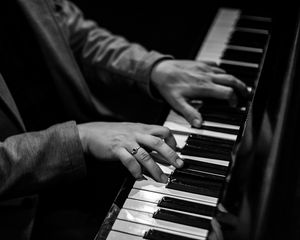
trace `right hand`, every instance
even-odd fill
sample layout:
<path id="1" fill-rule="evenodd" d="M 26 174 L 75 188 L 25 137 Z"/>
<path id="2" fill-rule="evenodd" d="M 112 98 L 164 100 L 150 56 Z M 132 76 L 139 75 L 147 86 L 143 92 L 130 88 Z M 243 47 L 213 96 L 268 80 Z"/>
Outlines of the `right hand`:
<path id="1" fill-rule="evenodd" d="M 184 116 L 187 121 L 193 126 L 199 128 L 202 123 L 202 117 L 200 112 L 190 104 L 190 100 L 200 100 L 205 102 L 205 98 L 214 98 L 228 101 L 231 106 L 235 106 L 238 100 L 237 93 L 244 97 L 248 97 L 249 93 L 245 84 L 234 76 L 227 74 L 223 69 L 219 68 L 216 64 L 209 62 L 186 60 L 164 60 L 155 65 L 151 73 L 151 82 L 154 87 L 172 108 Z"/>
<path id="2" fill-rule="evenodd" d="M 168 128 L 155 125 L 149 125 L 137 123 L 119 123 L 94 122 L 92 123 L 78 124 L 79 134 L 84 151 L 91 154 L 100 160 L 120 160 L 136 179 L 143 178 L 142 171 L 143 166 L 152 176 L 157 181 L 165 183 L 167 182 L 167 177 L 153 159 L 150 154 L 151 151 L 155 151 L 170 164 L 176 167 L 180 167 L 184 164 L 174 150 L 176 146 L 176 141 Z M 132 154 L 132 149 L 140 147 L 136 154 Z"/>

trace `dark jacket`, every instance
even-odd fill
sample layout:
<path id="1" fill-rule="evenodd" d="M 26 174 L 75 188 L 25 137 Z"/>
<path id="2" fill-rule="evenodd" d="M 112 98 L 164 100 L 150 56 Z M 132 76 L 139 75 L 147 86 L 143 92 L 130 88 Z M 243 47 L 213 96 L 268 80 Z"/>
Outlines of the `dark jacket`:
<path id="1" fill-rule="evenodd" d="M 129 44 L 124 38 L 113 35 L 107 31 L 98 27 L 96 23 L 84 19 L 79 9 L 69 2 L 62 0 L 13 0 L 18 4 L 25 16 L 24 21 L 27 21 L 35 36 L 45 60 L 46 65 L 62 105 L 70 121 L 56 124 L 45 130 L 32 132 L 27 132 L 21 115 L 3 77 L 0 74 L 0 108 L 3 114 L 0 123 L 3 129 L 9 129 L 5 136 L 0 136 L 4 140 L 0 142 L 0 197 L 2 201 L 0 205 L 0 238 L 5 240 L 5 233 L 11 234 L 7 239 L 29 239 L 36 209 L 37 197 L 32 195 L 45 186 L 61 182 L 71 182 L 85 175 L 85 165 L 83 153 L 75 121 L 82 122 L 93 120 L 104 120 L 112 118 L 122 120 L 113 103 L 107 99 L 109 89 L 127 87 L 141 90 L 150 95 L 149 83 L 151 70 L 155 63 L 169 56 L 164 56 L 154 51 L 148 51 L 136 44 Z"/>

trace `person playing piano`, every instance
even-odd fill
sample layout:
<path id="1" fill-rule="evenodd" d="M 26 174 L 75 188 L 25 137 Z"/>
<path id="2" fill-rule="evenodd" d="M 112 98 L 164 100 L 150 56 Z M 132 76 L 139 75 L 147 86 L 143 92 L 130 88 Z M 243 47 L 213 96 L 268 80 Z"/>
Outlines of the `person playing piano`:
<path id="1" fill-rule="evenodd" d="M 142 178 L 143 167 L 156 181 L 167 182 L 167 177 L 161 170 L 150 155 L 151 150 L 161 154 L 172 166 L 180 167 L 184 164 L 175 151 L 176 142 L 169 129 L 161 126 L 126 122 L 110 122 L 104 121 L 113 114 L 103 100 L 110 87 L 117 88 L 125 84 L 154 98 L 165 101 L 175 110 L 180 113 L 195 127 L 201 127 L 201 114 L 189 104 L 189 100 L 207 97 L 222 99 L 233 104 L 237 101 L 237 94 L 248 96 L 246 85 L 214 64 L 187 60 L 178 60 L 154 51 L 149 51 L 137 44 L 130 43 L 125 39 L 97 26 L 95 22 L 84 19 L 82 12 L 73 3 L 63 0 L 8 0 L 3 3 L 5 11 L 14 18 L 6 18 L 6 14 L 1 14 L 0 61 L 0 175 L 0 198 L 7 201 L 1 206 L 1 230 L 11 231 L 9 239 L 29 239 L 34 214 L 25 219 L 25 223 L 7 227 L 8 219 L 16 217 L 14 221 L 21 222 L 21 216 L 11 215 L 8 209 L 13 205 L 18 213 L 24 204 L 8 203 L 10 199 L 37 193 L 46 186 L 73 181 L 86 175 L 85 155 L 92 155 L 99 161 L 121 161 L 135 178 Z"/>

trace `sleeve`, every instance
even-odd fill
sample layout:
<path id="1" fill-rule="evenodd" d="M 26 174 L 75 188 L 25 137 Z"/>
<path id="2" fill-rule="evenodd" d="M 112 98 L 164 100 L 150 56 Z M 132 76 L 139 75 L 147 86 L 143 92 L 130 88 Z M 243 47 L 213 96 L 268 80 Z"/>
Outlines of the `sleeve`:
<path id="1" fill-rule="evenodd" d="M 150 77 L 152 68 L 156 63 L 165 59 L 170 59 L 174 57 L 167 55 L 163 55 L 155 51 L 149 51 L 140 45 L 135 43 L 130 43 L 124 38 L 120 36 L 114 35 L 105 29 L 101 28 L 93 21 L 84 19 L 82 12 L 71 2 L 63 0 L 56 0 L 55 14 L 71 48 L 80 64 L 85 75 L 96 81 L 103 81 L 105 85 L 117 84 L 112 77 L 112 75 L 121 75 L 123 81 L 129 81 L 130 85 L 134 84 L 151 96 L 150 85 Z"/>
<path id="2" fill-rule="evenodd" d="M 0 143 L 0 198 L 6 198 L 17 197 L 33 193 L 37 191 L 42 187 L 55 183 L 66 183 L 71 182 L 85 175 L 86 169 L 81 142 L 80 142 L 78 130 L 75 122 L 73 121 L 55 125 L 43 131 L 26 133 L 12 136 Z"/>

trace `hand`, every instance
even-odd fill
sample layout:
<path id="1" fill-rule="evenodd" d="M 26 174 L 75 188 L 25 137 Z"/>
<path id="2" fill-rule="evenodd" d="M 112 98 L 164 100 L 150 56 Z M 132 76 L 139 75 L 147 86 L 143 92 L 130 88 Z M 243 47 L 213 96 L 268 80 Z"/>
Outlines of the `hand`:
<path id="1" fill-rule="evenodd" d="M 176 146 L 176 142 L 169 129 L 161 126 L 141 124 L 137 123 L 115 123 L 95 122 L 93 123 L 79 124 L 78 127 L 80 137 L 84 151 L 91 154 L 100 160 L 120 160 L 136 179 L 143 178 L 142 173 L 142 166 L 151 174 L 156 181 L 167 183 L 167 177 L 155 162 L 150 154 L 151 151 L 155 151 L 164 158 L 167 162 L 176 167 L 180 167 L 184 164 L 174 150 Z M 133 149 L 140 147 L 136 153 L 132 153 Z"/>
<path id="2" fill-rule="evenodd" d="M 233 76 L 225 73 L 225 71 L 217 67 L 216 64 L 211 63 L 199 62 L 188 60 L 164 60 L 156 65 L 153 69 L 151 75 L 152 83 L 166 101 L 176 110 L 180 113 L 195 127 L 200 127 L 202 122 L 202 117 L 198 110 L 191 106 L 188 101 L 193 99 L 197 99 L 205 97 L 209 97 L 227 100 L 232 105 L 236 105 L 237 101 L 237 92 L 244 96 L 248 96 L 247 86 L 242 82 Z"/>

